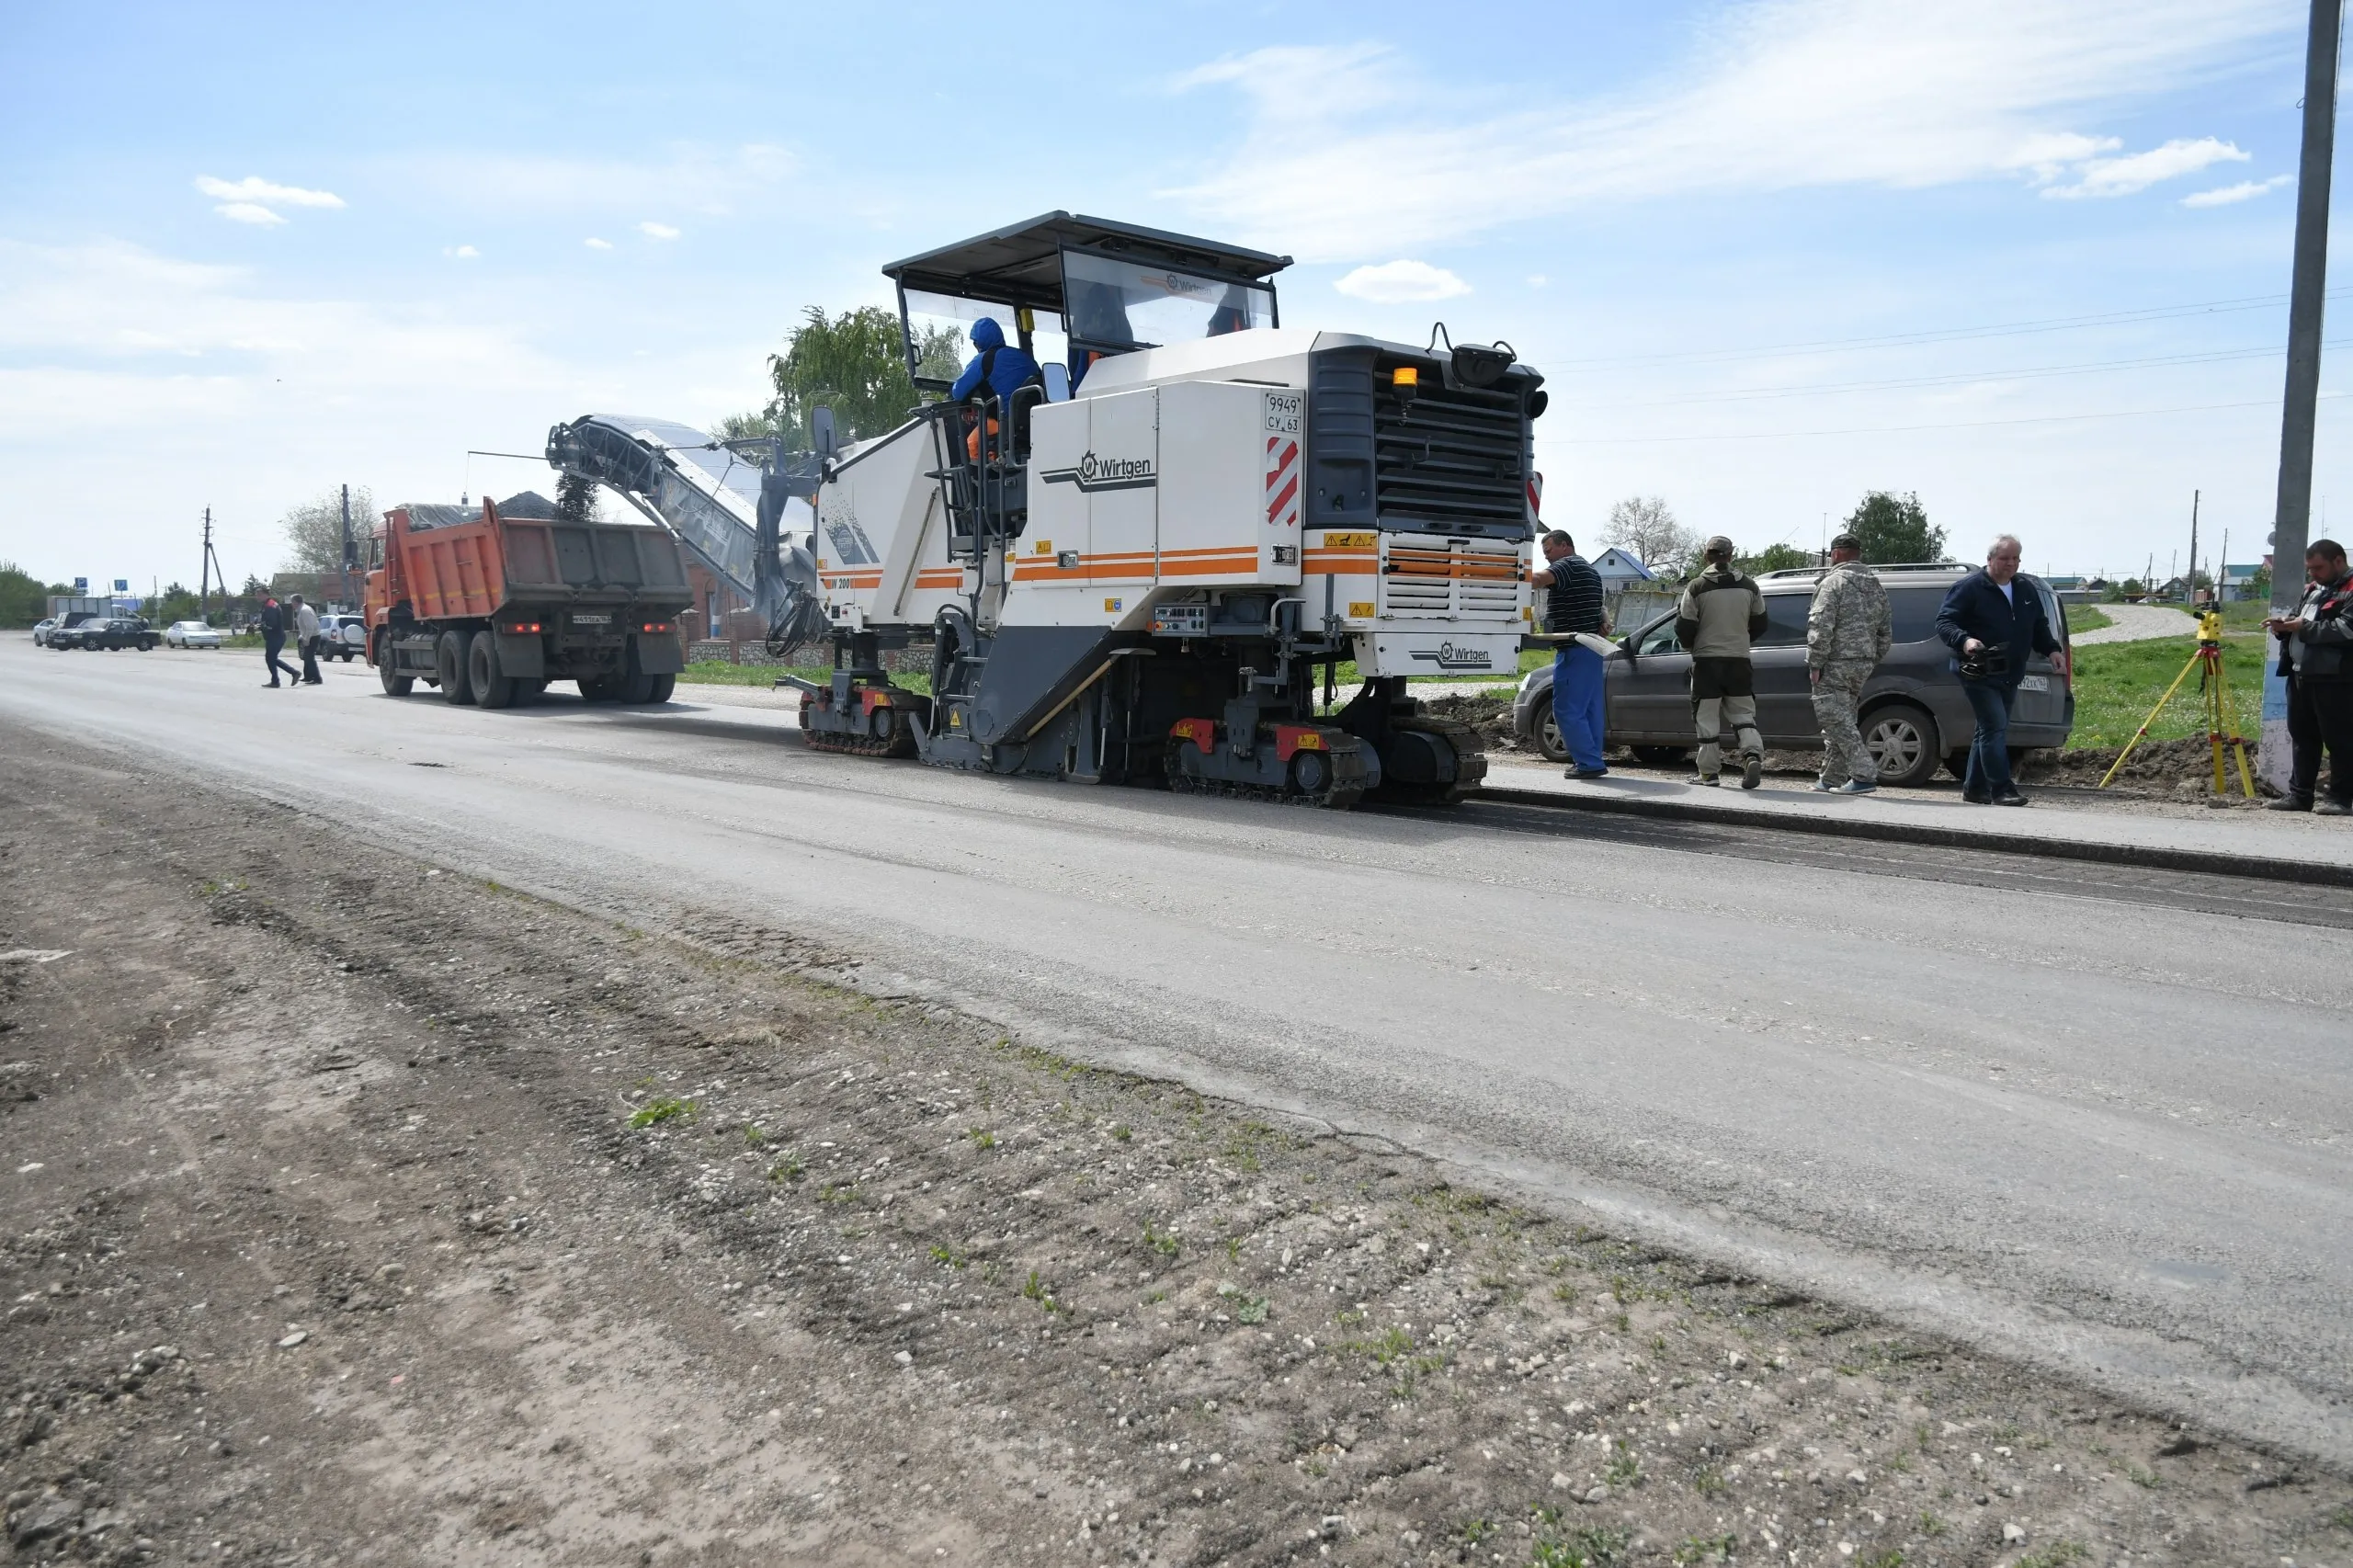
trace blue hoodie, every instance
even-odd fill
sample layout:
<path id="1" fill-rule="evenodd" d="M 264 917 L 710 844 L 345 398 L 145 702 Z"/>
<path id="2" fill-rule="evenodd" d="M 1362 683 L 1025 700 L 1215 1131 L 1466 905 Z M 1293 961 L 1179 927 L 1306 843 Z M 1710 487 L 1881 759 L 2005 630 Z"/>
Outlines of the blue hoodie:
<path id="1" fill-rule="evenodd" d="M 971 395 L 984 381 L 1000 400 L 1009 401 L 1014 392 L 1040 373 L 1035 358 L 1017 347 L 1006 345 L 1001 327 L 993 319 L 983 317 L 971 329 L 970 338 L 980 353 L 969 363 L 951 389 L 950 399 L 960 401 Z"/>

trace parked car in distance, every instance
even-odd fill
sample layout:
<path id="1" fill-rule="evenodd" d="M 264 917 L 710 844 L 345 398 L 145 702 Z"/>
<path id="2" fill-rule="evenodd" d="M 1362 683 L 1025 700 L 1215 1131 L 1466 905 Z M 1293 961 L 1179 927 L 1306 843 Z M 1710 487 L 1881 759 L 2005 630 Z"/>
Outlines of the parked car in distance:
<path id="1" fill-rule="evenodd" d="M 223 634 L 202 620 L 177 620 L 164 631 L 163 640 L 165 646 L 196 649 L 201 648 L 221 649 L 225 642 Z"/>
<path id="2" fill-rule="evenodd" d="M 323 659 L 333 658 L 348 662 L 356 658 L 365 659 L 367 652 L 367 628 L 364 615 L 346 612 L 328 612 L 320 614 L 321 640 L 320 655 Z"/>
<path id="3" fill-rule="evenodd" d="M 32 630 L 31 638 L 36 646 L 44 645 L 48 635 L 57 625 L 57 621 L 53 617 L 39 621 Z"/>
<path id="4" fill-rule="evenodd" d="M 149 652 L 159 644 L 161 638 L 142 619 L 132 617 L 92 618 L 76 625 L 52 631 L 50 643 L 52 648 L 117 651 L 125 648 Z"/>
<path id="5" fill-rule="evenodd" d="M 1964 771 L 1974 721 L 1947 647 L 1936 635 L 1935 621 L 1947 592 L 1972 568 L 1949 563 L 1875 566 L 1889 592 L 1894 643 L 1866 686 L 1860 704 L 1860 727 L 1885 784 L 1916 786 L 1927 782 L 1941 761 L 1957 778 Z M 1605 665 L 1606 744 L 1629 747 L 1637 762 L 1667 767 L 1684 760 L 1696 745 L 1688 691 L 1690 660 L 1677 642 L 1673 611 L 1649 619 L 1623 636 Z M 1806 620 L 1819 569 L 1770 573 L 1758 579 L 1769 623 L 1753 648 L 1758 725 L 1768 749 L 1820 750 L 1822 734 L 1813 714 L 1805 647 Z M 2065 745 L 2075 715 L 2069 652 L 2054 662 L 2035 654 L 2027 665 L 2009 733 L 2014 751 Z M 1550 665 L 1524 676 L 1514 702 L 1515 727 L 1522 741 L 1552 761 L 1568 760 L 1552 721 Z M 2023 573 L 2017 581 L 2040 595 L 2051 624 L 2066 642 L 2064 612 L 2049 586 Z"/>
<path id="6" fill-rule="evenodd" d="M 42 645 L 54 648 L 75 644 L 60 641 L 78 631 L 79 628 L 98 618 L 94 611 L 69 611 L 61 617 L 44 623 L 48 629 L 45 633 L 38 633 L 36 640 Z"/>

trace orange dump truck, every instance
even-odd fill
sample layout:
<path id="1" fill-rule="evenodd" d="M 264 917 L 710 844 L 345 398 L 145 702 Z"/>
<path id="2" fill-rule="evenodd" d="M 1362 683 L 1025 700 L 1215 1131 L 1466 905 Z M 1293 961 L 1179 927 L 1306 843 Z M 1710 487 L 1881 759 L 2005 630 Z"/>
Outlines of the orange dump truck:
<path id="1" fill-rule="evenodd" d="M 527 494 L 499 504 L 484 499 L 478 513 L 461 506 L 415 504 L 392 508 L 372 540 L 366 596 L 369 653 L 388 695 L 405 696 L 418 679 L 438 687 L 447 702 L 500 708 L 534 699 L 551 681 L 574 680 L 588 701 L 666 702 L 685 662 L 676 622 L 694 601 L 676 540 L 658 528 L 565 520 L 540 497 Z"/>

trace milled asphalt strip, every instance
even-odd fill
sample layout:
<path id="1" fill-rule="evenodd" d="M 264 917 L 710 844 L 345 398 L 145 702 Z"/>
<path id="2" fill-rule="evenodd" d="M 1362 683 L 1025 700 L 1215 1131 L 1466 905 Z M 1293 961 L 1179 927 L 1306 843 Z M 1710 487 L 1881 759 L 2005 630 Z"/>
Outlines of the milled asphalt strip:
<path id="1" fill-rule="evenodd" d="M 2319 888 L 2282 881 L 2121 865 L 2093 871 L 2086 863 L 2009 853 L 1997 854 L 1878 839 L 1825 839 L 1773 833 L 1774 822 L 1749 820 L 1734 825 L 1595 821 L 1580 813 L 1529 808 L 1507 801 L 1476 800 L 1452 808 L 1360 808 L 1424 818 L 1466 820 L 1495 833 L 1564 838 L 1579 837 L 1676 853 L 1722 856 L 1864 874 L 1994 888 L 2018 888 L 2042 895 L 2158 906 L 2340 929 L 2353 929 L 2353 889 Z"/>
<path id="2" fill-rule="evenodd" d="M 2353 862 L 2284 858 L 2044 836 L 2023 838 L 2002 833 L 1874 820 L 1869 816 L 1826 817 L 1755 812 L 1699 802 L 1522 790 L 1490 784 L 1474 798 L 1518 806 L 1721 824 L 1754 829 L 1972 850 L 2041 858 L 2057 858 L 2337 887 L 2353 887 Z"/>

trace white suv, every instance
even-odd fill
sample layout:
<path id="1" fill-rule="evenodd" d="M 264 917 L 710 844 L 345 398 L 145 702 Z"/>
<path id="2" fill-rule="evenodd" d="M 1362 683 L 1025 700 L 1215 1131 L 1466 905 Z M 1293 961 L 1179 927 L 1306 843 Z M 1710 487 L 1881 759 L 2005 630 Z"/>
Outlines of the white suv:
<path id="1" fill-rule="evenodd" d="M 329 612 L 319 615 L 322 642 L 319 653 L 322 658 L 338 658 L 347 662 L 365 656 L 367 642 L 367 630 L 364 616 L 347 612 Z"/>

